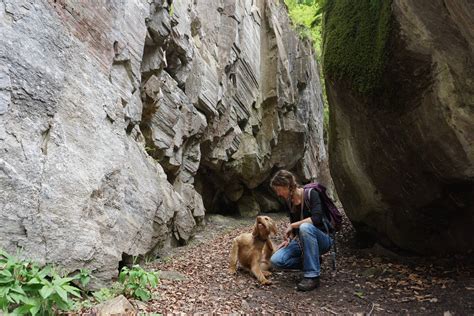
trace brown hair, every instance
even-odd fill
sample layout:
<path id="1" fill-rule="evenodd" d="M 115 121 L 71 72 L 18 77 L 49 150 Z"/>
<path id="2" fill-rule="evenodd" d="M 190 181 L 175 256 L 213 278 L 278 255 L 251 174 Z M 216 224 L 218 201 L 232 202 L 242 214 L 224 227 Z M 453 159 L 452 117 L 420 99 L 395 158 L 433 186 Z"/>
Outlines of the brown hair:
<path id="1" fill-rule="evenodd" d="M 296 180 L 294 174 L 286 170 L 279 170 L 273 177 L 270 182 L 270 185 L 273 190 L 275 186 L 289 187 L 290 194 L 293 194 L 297 186 Z"/>

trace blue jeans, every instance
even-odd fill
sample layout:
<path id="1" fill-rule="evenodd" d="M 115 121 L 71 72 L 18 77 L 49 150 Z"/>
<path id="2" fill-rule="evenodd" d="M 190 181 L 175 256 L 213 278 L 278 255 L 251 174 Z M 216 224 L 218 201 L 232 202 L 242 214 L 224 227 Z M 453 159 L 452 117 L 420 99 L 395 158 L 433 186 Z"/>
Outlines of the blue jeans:
<path id="1" fill-rule="evenodd" d="M 270 259 L 273 267 L 281 269 L 302 269 L 304 273 L 304 277 L 309 278 L 318 277 L 320 274 L 320 265 L 319 256 L 329 251 L 333 241 L 328 235 L 316 227 L 311 223 L 303 223 L 299 228 L 299 241 L 295 238 L 285 247 L 280 249 L 274 253 Z"/>

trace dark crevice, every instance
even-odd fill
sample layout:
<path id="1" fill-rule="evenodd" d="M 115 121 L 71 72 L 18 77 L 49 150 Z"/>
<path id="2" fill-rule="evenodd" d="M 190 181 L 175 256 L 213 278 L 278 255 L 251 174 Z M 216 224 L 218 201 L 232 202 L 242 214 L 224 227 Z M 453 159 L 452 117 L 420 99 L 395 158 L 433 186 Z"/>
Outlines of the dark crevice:
<path id="1" fill-rule="evenodd" d="M 106 115 L 106 119 L 112 124 L 114 123 L 114 119 L 107 113 Z"/>
<path id="2" fill-rule="evenodd" d="M 47 129 L 43 132 L 42 133 L 42 137 L 41 150 L 44 155 L 47 155 L 47 151 L 48 143 L 50 139 L 50 135 L 51 125 L 49 125 Z"/>
<path id="3" fill-rule="evenodd" d="M 130 268 L 133 266 L 134 262 L 134 256 L 128 254 L 124 252 L 123 254 L 122 252 L 122 259 L 120 262 L 119 260 L 118 271 L 119 274 L 122 269 L 122 268 L 126 266 L 126 267 Z"/>
<path id="4" fill-rule="evenodd" d="M 135 126 L 135 124 L 130 122 L 127 126 L 126 129 L 126 134 L 129 135 L 131 134 Z"/>
<path id="5" fill-rule="evenodd" d="M 203 203 L 207 213 L 212 213 L 226 215 L 238 215 L 238 210 L 237 203 L 229 200 L 226 196 L 224 187 L 225 181 L 220 175 L 211 169 L 203 165 L 201 165 L 195 177 L 195 187 L 197 191 L 203 197 Z"/>
<path id="6" fill-rule="evenodd" d="M 239 120 L 238 119 L 238 123 L 237 121 L 239 128 L 243 131 L 244 131 L 247 125 L 248 121 L 248 119 L 244 118 Z"/>

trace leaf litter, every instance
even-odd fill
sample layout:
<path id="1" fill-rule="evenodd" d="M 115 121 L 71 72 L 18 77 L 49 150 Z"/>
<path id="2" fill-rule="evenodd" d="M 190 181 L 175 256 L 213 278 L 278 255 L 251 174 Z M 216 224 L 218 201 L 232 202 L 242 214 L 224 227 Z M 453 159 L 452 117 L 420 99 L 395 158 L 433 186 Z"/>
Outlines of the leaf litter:
<path id="1" fill-rule="evenodd" d="M 154 295 L 155 299 L 140 307 L 141 312 L 167 314 L 183 313 L 188 314 L 202 313 L 225 314 L 287 314 L 304 313 L 333 315 L 342 314 L 402 313 L 425 314 L 440 313 L 454 315 L 474 314 L 474 268 L 472 256 L 454 256 L 446 258 L 406 257 L 395 255 L 385 256 L 379 253 L 380 246 L 364 249 L 356 247 L 354 228 L 346 221 L 341 232 L 337 233 L 338 252 L 337 257 L 337 271 L 332 271 L 330 254 L 324 256 L 321 271 L 321 287 L 311 292 L 297 292 L 296 285 L 302 276 L 300 271 L 274 271 L 270 277 L 272 284 L 264 287 L 248 272 L 241 269 L 234 276 L 228 273 L 229 257 L 232 239 L 244 232 L 250 232 L 253 224 L 253 219 L 229 219 L 216 223 L 211 216 L 200 235 L 206 237 L 182 247 L 172 249 L 166 260 L 158 260 L 150 264 L 149 268 L 178 273 L 186 277 L 179 280 L 162 280 Z M 279 228 L 279 235 L 273 237 L 274 244 L 278 244 L 288 220 L 281 214 L 270 214 L 276 221 Z"/>
<path id="2" fill-rule="evenodd" d="M 337 233 L 337 270 L 332 272 L 330 254 L 324 255 L 321 270 L 321 287 L 311 292 L 297 292 L 296 285 L 303 275 L 300 271 L 274 271 L 270 277 L 271 285 L 263 286 L 248 272 L 241 269 L 234 276 L 228 273 L 230 249 L 233 238 L 244 232 L 251 232 L 254 219 L 234 218 L 211 215 L 193 240 L 188 245 L 165 250 L 159 259 L 147 264 L 145 268 L 161 271 L 160 285 L 153 291 L 153 299 L 147 302 L 132 301 L 140 313 L 151 314 L 319 314 L 324 315 L 355 314 L 362 315 L 407 313 L 421 315 L 441 314 L 446 315 L 459 315 L 474 314 L 474 259 L 472 253 L 465 256 L 452 256 L 443 258 L 407 256 L 400 256 L 376 245 L 363 249 L 358 245 L 354 230 L 346 218 L 342 231 Z M 273 238 L 274 244 L 279 244 L 288 221 L 283 214 L 268 214 L 277 222 L 279 234 Z"/>

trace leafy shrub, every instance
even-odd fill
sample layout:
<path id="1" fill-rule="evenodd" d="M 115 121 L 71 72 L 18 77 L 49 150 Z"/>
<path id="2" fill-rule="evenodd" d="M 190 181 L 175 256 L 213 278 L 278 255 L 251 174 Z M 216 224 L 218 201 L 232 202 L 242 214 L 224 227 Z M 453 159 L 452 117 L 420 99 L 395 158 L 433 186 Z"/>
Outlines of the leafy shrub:
<path id="1" fill-rule="evenodd" d="M 12 312 L 15 314 L 50 315 L 57 311 L 63 311 L 70 310 L 74 304 L 71 296 L 81 298 L 80 289 L 71 285 L 71 282 L 78 279 L 85 283 L 88 279 L 87 271 L 82 271 L 79 275 L 72 277 L 62 277 L 50 266 L 46 266 L 41 268 L 35 263 L 25 260 L 20 260 L 0 249 L 0 308 L 5 312 Z"/>
<path id="2" fill-rule="evenodd" d="M 123 284 L 124 288 L 123 292 L 125 296 L 129 297 L 133 297 L 138 299 L 142 301 L 148 301 L 151 297 L 151 292 L 149 288 L 155 288 L 158 283 L 158 276 L 156 272 L 148 272 L 146 271 L 138 265 L 133 265 L 130 270 L 127 266 L 123 267 L 119 275 L 119 282 Z"/>
<path id="3" fill-rule="evenodd" d="M 80 269 L 80 270 L 79 274 L 76 275 L 76 279 L 79 281 L 82 286 L 82 287 L 86 287 L 89 282 L 91 278 L 90 273 L 91 272 L 85 269 Z"/>
<path id="4" fill-rule="evenodd" d="M 124 285 L 118 282 L 114 282 L 110 288 L 103 288 L 99 290 L 92 293 L 92 295 L 94 298 L 96 302 L 100 303 L 111 299 L 123 293 L 124 293 Z"/>
<path id="5" fill-rule="evenodd" d="M 17 258 L 0 249 L 0 311 L 17 315 L 50 315 L 69 310 L 92 306 L 91 300 L 81 298 L 82 290 L 73 285 L 74 281 L 84 288 L 89 282 L 91 277 L 89 271 L 82 269 L 76 275 L 69 277 L 63 277 L 51 266 L 40 267 L 37 263 Z M 133 265 L 132 268 L 123 267 L 119 275 L 119 282 L 115 282 L 111 288 L 105 288 L 92 293 L 95 301 L 102 302 L 121 294 L 147 302 L 152 296 L 150 290 L 158 285 L 158 276 L 156 272 L 147 272 L 138 265 Z"/>

